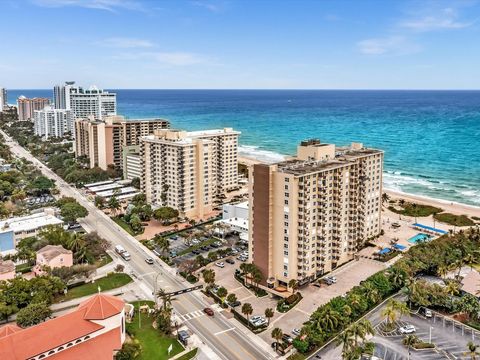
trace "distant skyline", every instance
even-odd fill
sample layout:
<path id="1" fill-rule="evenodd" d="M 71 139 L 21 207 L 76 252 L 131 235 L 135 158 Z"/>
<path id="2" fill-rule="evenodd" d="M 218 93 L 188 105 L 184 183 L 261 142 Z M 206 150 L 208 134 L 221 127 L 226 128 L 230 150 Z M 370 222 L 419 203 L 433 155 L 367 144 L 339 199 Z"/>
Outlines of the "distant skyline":
<path id="1" fill-rule="evenodd" d="M 75 80 L 79 85 L 88 86 L 94 84 L 101 88 L 184 89 L 480 89 L 480 2 L 472 0 L 456 1 L 396 1 L 240 0 L 196 0 L 160 1 L 112 0 L 3 0 L 0 6 L 0 30 L 3 35 L 0 53 L 0 86 L 12 89 L 45 89 L 68 80 Z"/>

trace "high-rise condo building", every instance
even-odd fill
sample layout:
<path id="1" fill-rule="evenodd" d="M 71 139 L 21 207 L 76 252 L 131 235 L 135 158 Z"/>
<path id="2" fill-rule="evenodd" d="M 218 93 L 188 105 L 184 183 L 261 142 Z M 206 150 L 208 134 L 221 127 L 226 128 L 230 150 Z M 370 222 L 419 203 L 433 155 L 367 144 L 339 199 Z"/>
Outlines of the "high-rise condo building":
<path id="1" fill-rule="evenodd" d="M 71 82 L 67 82 L 66 81 L 64 85 L 55 85 L 54 88 L 53 94 L 53 98 L 55 109 L 68 109 L 70 108 L 70 104 L 69 99 L 70 90 L 73 86 L 76 83 L 72 81 Z M 67 102 L 68 99 L 68 104 Z"/>
<path id="2" fill-rule="evenodd" d="M 6 109 L 8 105 L 7 92 L 6 88 L 0 88 L 0 112 L 5 110 Z"/>
<path id="3" fill-rule="evenodd" d="M 18 117 L 18 121 L 24 121 L 28 120 L 33 119 L 35 110 L 42 110 L 46 106 L 50 104 L 50 100 L 47 98 L 26 98 L 25 96 L 21 96 L 17 99 Z"/>
<path id="4" fill-rule="evenodd" d="M 51 137 L 63 137 L 67 133 L 74 134 L 74 121 L 72 112 L 70 110 L 60 109 L 56 109 L 51 106 L 47 106 L 43 109 L 34 111 L 34 128 L 35 134 L 42 137 L 47 140 Z"/>
<path id="5" fill-rule="evenodd" d="M 253 262 L 262 272 L 267 286 L 273 288 L 279 287 L 287 288 L 289 280 L 295 279 L 301 284 L 306 283 L 352 259 L 358 250 L 363 247 L 368 239 L 380 233 L 383 156 L 383 151 L 363 147 L 361 143 L 353 143 L 348 147 L 337 148 L 331 144 L 323 144 L 318 140 L 309 140 L 301 143 L 297 150 L 297 158 L 274 164 L 262 164 L 254 165 L 249 184 L 251 211 L 249 228 L 250 256 Z"/>
<path id="6" fill-rule="evenodd" d="M 75 152 L 77 157 L 86 156 L 90 161 L 90 167 L 98 166 L 105 170 L 111 164 L 120 170 L 123 166 L 122 148 L 127 146 L 138 145 L 140 137 L 145 135 L 152 134 L 155 130 L 168 128 L 170 124 L 167 120 L 161 119 L 131 119 L 127 120 L 121 116 L 109 116 L 104 118 L 104 120 L 97 120 L 92 116 L 86 119 L 77 119 L 75 122 Z"/>
<path id="7" fill-rule="evenodd" d="M 54 88 L 54 100 L 56 109 L 63 109 L 72 110 L 76 118 L 85 118 L 89 116 L 94 116 L 95 119 L 100 120 L 106 116 L 113 116 L 117 114 L 116 107 L 116 94 L 108 92 L 93 86 L 87 89 L 75 86 L 73 81 L 71 82 L 66 82 L 65 85 L 56 85 Z"/>
<path id="8" fill-rule="evenodd" d="M 169 206 L 178 210 L 181 216 L 202 218 L 213 210 L 216 202 L 226 191 L 234 189 L 238 186 L 238 159 L 238 138 L 241 133 L 229 128 L 215 130 L 197 131 L 190 132 L 175 130 L 159 130 L 148 136 L 142 138 L 140 146 L 140 156 L 142 173 L 141 182 L 141 190 L 146 196 L 148 202 L 158 206 Z"/>

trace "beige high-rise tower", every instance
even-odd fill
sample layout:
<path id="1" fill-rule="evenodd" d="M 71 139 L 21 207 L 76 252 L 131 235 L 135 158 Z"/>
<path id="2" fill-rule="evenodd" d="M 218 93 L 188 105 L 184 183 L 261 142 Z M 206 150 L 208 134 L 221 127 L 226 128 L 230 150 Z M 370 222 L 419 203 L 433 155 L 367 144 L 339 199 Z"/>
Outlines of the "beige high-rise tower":
<path id="1" fill-rule="evenodd" d="M 182 216 L 201 219 L 212 211 L 216 200 L 227 191 L 238 187 L 238 170 L 237 165 L 238 137 L 240 133 L 230 128 L 217 130 L 197 131 L 190 132 L 173 130 L 157 130 L 153 135 L 142 137 L 140 151 L 142 173 L 141 184 L 141 189 L 145 194 L 148 202 L 160 206 L 169 206 L 178 210 Z"/>
<path id="2" fill-rule="evenodd" d="M 300 284 L 312 281 L 317 277 L 354 258 L 357 251 L 363 247 L 367 239 L 380 233 L 383 156 L 383 151 L 365 148 L 359 143 L 352 143 L 351 147 L 337 148 L 331 144 L 321 144 L 319 140 L 309 140 L 301 143 L 297 150 L 297 158 L 275 164 L 259 164 L 254 166 L 250 181 L 250 191 L 251 211 L 249 231 L 250 252 L 251 261 L 260 268 L 269 287 L 286 287 L 291 279 L 297 280 Z"/>

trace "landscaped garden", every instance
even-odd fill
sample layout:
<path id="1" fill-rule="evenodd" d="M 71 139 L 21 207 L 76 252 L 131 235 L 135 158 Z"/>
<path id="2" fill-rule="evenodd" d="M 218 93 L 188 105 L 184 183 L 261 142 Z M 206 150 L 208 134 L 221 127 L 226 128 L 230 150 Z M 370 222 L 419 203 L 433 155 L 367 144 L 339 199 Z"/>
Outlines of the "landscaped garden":
<path id="1" fill-rule="evenodd" d="M 141 301 L 132 303 L 135 308 L 135 315 L 131 323 L 127 323 L 126 329 L 129 336 L 138 341 L 141 347 L 141 352 L 138 358 L 140 360 L 149 360 L 153 359 L 160 360 L 165 360 L 178 354 L 184 350 L 182 345 L 177 340 L 175 337 L 165 335 L 153 326 L 155 318 L 153 314 L 149 314 L 145 312 L 139 314 L 138 309 L 140 305 L 148 305 L 153 308 L 154 303 L 151 301 Z M 192 357 L 184 357 L 185 360 L 191 359 L 195 354 L 191 351 L 190 353 Z M 171 344 L 173 346 L 170 355 L 168 355 L 168 349 Z"/>
<path id="2" fill-rule="evenodd" d="M 399 200 L 395 202 L 390 202 L 389 210 L 398 214 L 414 217 L 427 217 L 444 211 L 440 208 L 438 208 L 433 206 L 414 203 L 407 202 L 403 200 Z"/>
<path id="3" fill-rule="evenodd" d="M 472 226 L 476 223 L 465 215 L 457 215 L 449 213 L 439 213 L 434 215 L 434 217 L 437 221 L 456 226 Z"/>

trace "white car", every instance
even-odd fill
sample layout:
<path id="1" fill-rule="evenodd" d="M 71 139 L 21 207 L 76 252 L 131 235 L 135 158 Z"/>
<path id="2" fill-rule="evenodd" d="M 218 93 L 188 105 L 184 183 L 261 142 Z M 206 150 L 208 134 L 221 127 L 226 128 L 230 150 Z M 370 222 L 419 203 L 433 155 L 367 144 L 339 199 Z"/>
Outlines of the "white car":
<path id="1" fill-rule="evenodd" d="M 215 264 L 215 265 L 221 268 L 224 268 L 225 265 L 224 262 L 218 262 L 216 263 Z"/>
<path id="2" fill-rule="evenodd" d="M 412 325 L 408 325 L 401 327 L 399 330 L 401 334 L 409 334 L 414 333 L 416 332 L 416 328 Z"/>
<path id="3" fill-rule="evenodd" d="M 252 316 L 249 320 L 249 322 L 253 324 L 254 323 L 262 319 L 262 317 L 258 315 L 254 315 L 256 316 Z"/>
<path id="4" fill-rule="evenodd" d="M 301 332 L 301 330 L 297 328 L 295 328 L 292 330 L 292 334 L 296 336 L 299 336 Z"/>
<path id="5" fill-rule="evenodd" d="M 425 309 L 425 317 L 428 318 L 432 318 L 433 314 L 432 315 L 432 311 L 427 309 L 426 311 Z"/>
<path id="6" fill-rule="evenodd" d="M 261 326 L 262 326 L 266 324 L 267 324 L 267 320 L 262 318 L 262 319 L 256 321 L 251 324 L 255 326 L 258 326 L 256 327 Z"/>

